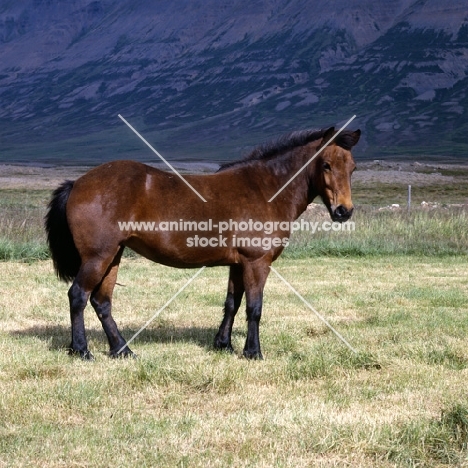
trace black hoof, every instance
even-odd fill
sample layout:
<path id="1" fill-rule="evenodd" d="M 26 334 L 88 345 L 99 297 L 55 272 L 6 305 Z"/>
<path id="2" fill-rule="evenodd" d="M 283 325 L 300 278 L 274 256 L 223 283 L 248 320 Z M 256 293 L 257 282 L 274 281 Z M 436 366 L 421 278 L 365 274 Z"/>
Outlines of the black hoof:
<path id="1" fill-rule="evenodd" d="M 114 351 L 110 351 L 109 356 L 110 357 L 114 359 L 121 358 L 132 358 L 136 359 L 137 355 L 127 347 L 125 347 L 122 351 L 118 350 Z"/>
<path id="2" fill-rule="evenodd" d="M 215 350 L 221 353 L 225 353 L 232 354 L 234 353 L 234 348 L 230 345 L 226 347 L 214 347 Z"/>
<path id="3" fill-rule="evenodd" d="M 248 359 L 251 360 L 263 360 L 263 356 L 261 352 L 259 351 L 252 351 L 244 350 L 243 352 L 243 356 Z"/>
<path id="4" fill-rule="evenodd" d="M 214 348 L 215 350 L 224 351 L 230 353 L 234 353 L 234 350 L 230 342 L 224 342 L 220 340 L 220 339 L 216 337 L 214 343 Z"/>
<path id="5" fill-rule="evenodd" d="M 94 361 L 95 359 L 94 355 L 88 350 L 79 350 L 69 349 L 67 353 L 71 356 L 79 356 L 82 360 L 89 361 Z"/>

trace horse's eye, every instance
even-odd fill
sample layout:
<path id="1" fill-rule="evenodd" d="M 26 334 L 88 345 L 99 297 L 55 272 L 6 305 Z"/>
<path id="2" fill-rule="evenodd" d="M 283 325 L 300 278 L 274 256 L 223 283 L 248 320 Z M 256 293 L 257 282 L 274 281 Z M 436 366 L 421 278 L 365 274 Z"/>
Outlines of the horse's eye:
<path id="1" fill-rule="evenodd" d="M 331 167 L 329 163 L 325 162 L 324 164 L 323 162 L 323 169 L 326 171 L 330 171 L 331 169 Z"/>

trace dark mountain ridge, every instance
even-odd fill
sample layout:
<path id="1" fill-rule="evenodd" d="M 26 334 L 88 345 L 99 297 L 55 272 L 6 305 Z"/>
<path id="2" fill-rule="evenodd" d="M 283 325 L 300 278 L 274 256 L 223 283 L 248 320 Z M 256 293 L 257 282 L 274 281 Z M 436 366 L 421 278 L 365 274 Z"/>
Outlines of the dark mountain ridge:
<path id="1" fill-rule="evenodd" d="M 153 155 L 116 117 L 120 112 L 159 149 L 172 159 L 221 161 L 236 158 L 247 147 L 287 131 L 343 123 L 356 113 L 357 117 L 352 126 L 364 130 L 358 153 L 364 158 L 406 157 L 423 158 L 427 155 L 446 160 L 467 154 L 468 6 L 465 1 L 439 2 L 432 0 L 349 1 L 261 0 L 152 1 L 25 0 L 0 2 L 0 151 L 4 160 L 50 162 L 99 162 L 120 157 L 153 159 Z"/>

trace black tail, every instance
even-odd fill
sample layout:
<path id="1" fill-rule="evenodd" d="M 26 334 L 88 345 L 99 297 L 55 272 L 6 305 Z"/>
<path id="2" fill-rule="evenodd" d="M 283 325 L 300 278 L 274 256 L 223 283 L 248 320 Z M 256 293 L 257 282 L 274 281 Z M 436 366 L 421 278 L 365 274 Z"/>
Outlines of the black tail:
<path id="1" fill-rule="evenodd" d="M 66 207 L 70 193 L 74 185 L 74 181 L 66 181 L 56 189 L 48 206 L 48 211 L 45 217 L 45 226 L 48 243 L 52 256 L 55 272 L 60 279 L 66 282 L 72 281 L 76 276 L 79 270 L 81 263 L 81 259 L 78 251 L 75 245 L 68 223 L 66 215 Z"/>

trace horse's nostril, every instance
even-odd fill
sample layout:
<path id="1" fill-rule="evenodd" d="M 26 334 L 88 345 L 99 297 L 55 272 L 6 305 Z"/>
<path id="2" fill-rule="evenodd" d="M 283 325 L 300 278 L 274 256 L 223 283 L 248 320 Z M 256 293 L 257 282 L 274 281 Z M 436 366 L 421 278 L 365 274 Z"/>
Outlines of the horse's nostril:
<path id="1" fill-rule="evenodd" d="M 342 205 L 340 205 L 335 209 L 334 214 L 334 218 L 337 220 L 346 220 L 350 218 L 353 212 L 353 206 L 349 209 Z"/>

